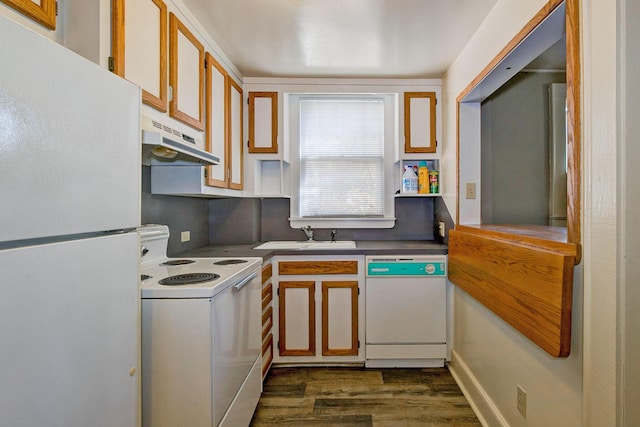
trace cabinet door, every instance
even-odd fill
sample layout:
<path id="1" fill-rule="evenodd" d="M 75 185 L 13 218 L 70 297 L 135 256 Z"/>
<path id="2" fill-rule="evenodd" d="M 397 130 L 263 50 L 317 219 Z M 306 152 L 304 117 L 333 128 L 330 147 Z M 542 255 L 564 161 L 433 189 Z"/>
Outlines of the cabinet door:
<path id="1" fill-rule="evenodd" d="M 113 72 L 141 87 L 143 102 L 163 112 L 167 112 L 167 9 L 165 3 L 161 0 L 113 0 L 112 30 L 113 62 Z"/>
<path id="2" fill-rule="evenodd" d="M 277 139 L 278 131 L 278 92 L 249 92 L 248 96 L 249 108 L 248 126 L 249 136 L 249 153 L 278 153 L 278 147 Z"/>
<path id="3" fill-rule="evenodd" d="M 231 77 L 228 77 L 229 101 L 228 100 L 229 110 L 229 123 L 228 140 L 230 168 L 229 173 L 229 188 L 239 190 L 243 190 L 243 92 L 240 85 L 234 81 Z"/>
<path id="4" fill-rule="evenodd" d="M 315 281 L 280 281 L 279 286 L 279 356 L 312 356 L 316 355 L 315 317 Z"/>
<path id="5" fill-rule="evenodd" d="M 405 153 L 436 153 L 436 92 L 406 92 L 404 95 L 404 109 L 405 145 L 404 149 Z"/>
<path id="6" fill-rule="evenodd" d="M 170 82 L 172 94 L 169 106 L 170 115 L 176 119 L 200 131 L 204 130 L 203 120 L 204 92 L 204 46 L 173 13 L 170 13 Z"/>
<path id="7" fill-rule="evenodd" d="M 56 26 L 56 0 L 0 0 L 4 3 L 10 6 L 49 29 L 55 30 Z"/>
<path id="8" fill-rule="evenodd" d="M 226 71 L 214 58 L 208 51 L 206 54 L 206 147 L 208 151 L 220 157 L 220 164 L 208 167 L 206 185 L 225 188 L 228 188 L 228 175 L 229 165 L 228 159 L 227 136 L 228 129 L 227 122 L 228 118 L 227 97 L 227 82 L 228 76 Z"/>
<path id="9" fill-rule="evenodd" d="M 358 356 L 358 281 L 322 281 L 322 356 Z"/>

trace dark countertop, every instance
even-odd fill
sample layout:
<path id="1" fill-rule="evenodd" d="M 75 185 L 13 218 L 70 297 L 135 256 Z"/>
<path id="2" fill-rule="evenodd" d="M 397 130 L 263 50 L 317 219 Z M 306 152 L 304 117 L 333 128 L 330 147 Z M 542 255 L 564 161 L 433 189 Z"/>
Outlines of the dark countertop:
<path id="1" fill-rule="evenodd" d="M 253 248 L 261 244 L 261 242 L 251 244 L 235 245 L 211 245 L 183 252 L 173 257 L 231 257 L 235 258 L 250 257 L 260 257 L 264 259 L 268 259 L 275 255 L 356 255 L 445 255 L 449 252 L 447 245 L 434 241 L 356 241 L 356 248 L 342 248 L 334 250 L 319 249 L 311 250 L 295 250 L 291 249 L 285 250 L 281 249 L 275 250 L 257 250 Z"/>

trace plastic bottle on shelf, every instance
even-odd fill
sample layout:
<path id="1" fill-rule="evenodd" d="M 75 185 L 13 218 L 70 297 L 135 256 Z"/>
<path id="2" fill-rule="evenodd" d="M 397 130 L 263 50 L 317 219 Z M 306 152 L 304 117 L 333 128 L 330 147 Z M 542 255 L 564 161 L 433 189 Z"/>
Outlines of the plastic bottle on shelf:
<path id="1" fill-rule="evenodd" d="M 406 194 L 417 193 L 418 191 L 418 178 L 414 172 L 411 165 L 405 166 L 405 171 L 402 177 L 402 193 Z"/>
<path id="2" fill-rule="evenodd" d="M 429 177 L 429 170 L 425 161 L 420 161 L 418 169 L 418 194 L 430 194 Z"/>

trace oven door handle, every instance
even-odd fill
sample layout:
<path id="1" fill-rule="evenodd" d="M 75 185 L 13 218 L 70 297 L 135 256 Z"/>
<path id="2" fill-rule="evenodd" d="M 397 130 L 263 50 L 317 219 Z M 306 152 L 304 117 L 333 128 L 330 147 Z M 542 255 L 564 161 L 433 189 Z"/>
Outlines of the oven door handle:
<path id="1" fill-rule="evenodd" d="M 234 292 L 238 292 L 243 287 L 247 284 L 254 278 L 257 276 L 257 272 L 253 272 L 253 273 L 243 279 L 238 283 L 232 287 L 232 291 Z"/>

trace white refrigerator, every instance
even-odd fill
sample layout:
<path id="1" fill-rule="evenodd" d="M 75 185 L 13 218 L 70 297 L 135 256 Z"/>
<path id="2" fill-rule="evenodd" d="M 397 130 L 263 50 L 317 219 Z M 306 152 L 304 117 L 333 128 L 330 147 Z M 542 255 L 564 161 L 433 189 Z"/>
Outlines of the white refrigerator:
<path id="1" fill-rule="evenodd" d="M 2 46 L 0 65 L 0 425 L 9 427 L 20 426 L 135 426 L 140 424 L 139 337 L 139 297 L 138 236 L 134 229 L 139 225 L 140 183 L 140 94 L 138 88 L 44 37 L 0 16 L 0 38 Z"/>

